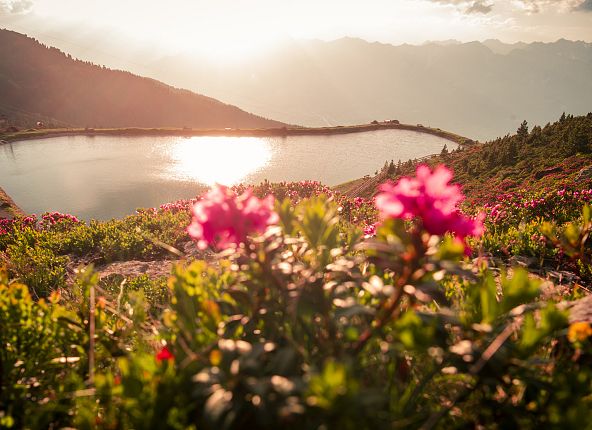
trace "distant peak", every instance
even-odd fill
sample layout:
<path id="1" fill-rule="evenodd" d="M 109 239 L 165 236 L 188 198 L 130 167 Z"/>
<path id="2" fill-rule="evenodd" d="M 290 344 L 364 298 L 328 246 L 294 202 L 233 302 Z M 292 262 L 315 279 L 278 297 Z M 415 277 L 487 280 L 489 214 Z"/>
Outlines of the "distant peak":
<path id="1" fill-rule="evenodd" d="M 462 42 L 458 40 L 454 39 L 446 39 L 448 40 L 434 41 L 427 41 L 422 44 L 425 45 L 436 45 L 443 46 L 454 45 L 458 45 L 462 44 Z"/>

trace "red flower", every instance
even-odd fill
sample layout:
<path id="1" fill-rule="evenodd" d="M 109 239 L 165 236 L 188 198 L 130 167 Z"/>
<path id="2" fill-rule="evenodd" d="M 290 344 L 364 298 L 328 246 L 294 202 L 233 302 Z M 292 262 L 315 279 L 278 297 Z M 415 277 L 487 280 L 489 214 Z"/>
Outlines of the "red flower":
<path id="1" fill-rule="evenodd" d="M 158 362 L 169 361 L 174 360 L 174 356 L 169 350 L 167 346 L 164 346 L 156 355 L 155 357 Z"/>

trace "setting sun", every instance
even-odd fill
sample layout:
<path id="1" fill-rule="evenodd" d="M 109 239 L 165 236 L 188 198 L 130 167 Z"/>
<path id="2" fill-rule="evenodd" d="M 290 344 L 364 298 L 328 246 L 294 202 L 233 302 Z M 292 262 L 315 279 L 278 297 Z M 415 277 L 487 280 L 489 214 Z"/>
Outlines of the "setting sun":
<path id="1" fill-rule="evenodd" d="M 233 185 L 245 179 L 248 174 L 253 173 L 265 166 L 272 159 L 271 146 L 266 140 L 258 138 L 207 137 L 185 139 L 176 144 L 171 155 L 175 162 L 172 172 L 166 172 L 165 176 L 185 181 L 194 181 L 201 184 L 212 185 L 216 183 L 226 185 Z M 223 165 L 211 161 L 213 160 L 224 160 Z"/>

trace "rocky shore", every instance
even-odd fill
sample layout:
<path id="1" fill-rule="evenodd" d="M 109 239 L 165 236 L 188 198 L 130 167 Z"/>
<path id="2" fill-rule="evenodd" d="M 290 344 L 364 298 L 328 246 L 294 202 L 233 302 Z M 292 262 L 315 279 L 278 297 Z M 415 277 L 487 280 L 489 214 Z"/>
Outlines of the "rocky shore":
<path id="1" fill-rule="evenodd" d="M 0 187 L 0 218 L 7 218 L 11 219 L 17 216 L 24 215 L 24 211 L 16 205 L 16 204 L 8 194 Z"/>

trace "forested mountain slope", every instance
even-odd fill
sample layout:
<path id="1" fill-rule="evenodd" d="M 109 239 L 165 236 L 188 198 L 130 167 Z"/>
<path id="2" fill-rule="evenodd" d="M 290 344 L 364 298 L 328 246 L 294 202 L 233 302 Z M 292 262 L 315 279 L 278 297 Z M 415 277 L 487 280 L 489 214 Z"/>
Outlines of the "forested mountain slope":
<path id="1" fill-rule="evenodd" d="M 276 127 L 284 124 L 248 113 L 238 108 L 208 97 L 172 87 L 152 79 L 144 78 L 126 72 L 109 69 L 75 59 L 57 49 L 45 46 L 34 40 L 16 32 L 0 29 L 0 115 L 5 121 L 19 125 L 29 125 L 37 121 L 43 121 L 53 125 L 66 125 L 88 127 L 138 127 L 253 128 Z"/>

